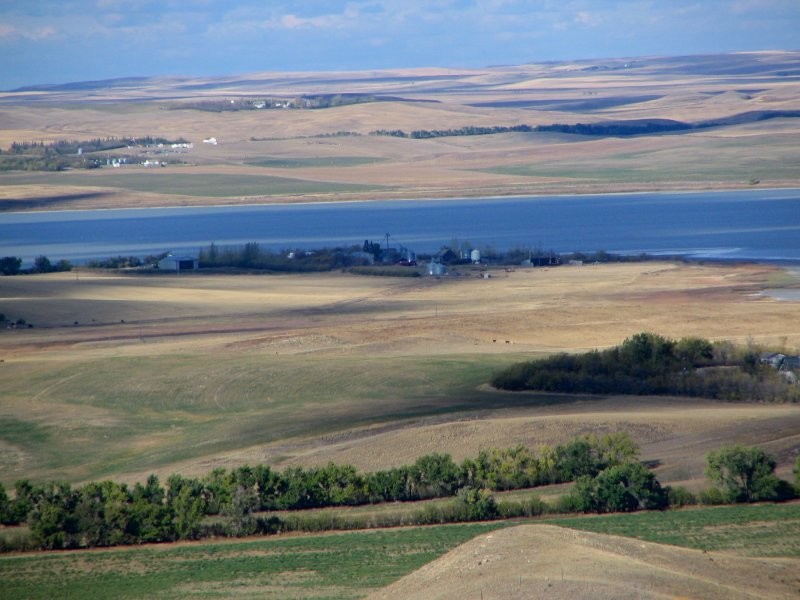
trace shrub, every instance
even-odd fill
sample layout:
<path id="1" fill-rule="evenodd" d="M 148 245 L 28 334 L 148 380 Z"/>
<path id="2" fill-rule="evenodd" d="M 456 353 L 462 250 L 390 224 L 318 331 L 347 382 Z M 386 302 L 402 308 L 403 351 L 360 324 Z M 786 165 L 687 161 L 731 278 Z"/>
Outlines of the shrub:
<path id="1" fill-rule="evenodd" d="M 455 503 L 457 512 L 458 520 L 468 521 L 472 521 L 493 519 L 498 516 L 498 510 L 496 501 L 489 490 L 465 487 L 459 490 Z"/>
<path id="2" fill-rule="evenodd" d="M 727 503 L 724 495 L 722 491 L 714 486 L 710 488 L 707 488 L 701 491 L 699 495 L 699 501 L 701 505 L 714 506 L 722 505 Z"/>
<path id="3" fill-rule="evenodd" d="M 666 490 L 670 508 L 671 507 L 680 507 L 697 504 L 698 501 L 697 497 L 685 488 L 668 486 Z"/>
<path id="4" fill-rule="evenodd" d="M 553 511 L 551 507 L 537 496 L 533 496 L 522 500 L 500 500 L 497 504 L 497 513 L 499 517 L 505 519 L 519 517 L 533 517 L 543 515 Z"/>

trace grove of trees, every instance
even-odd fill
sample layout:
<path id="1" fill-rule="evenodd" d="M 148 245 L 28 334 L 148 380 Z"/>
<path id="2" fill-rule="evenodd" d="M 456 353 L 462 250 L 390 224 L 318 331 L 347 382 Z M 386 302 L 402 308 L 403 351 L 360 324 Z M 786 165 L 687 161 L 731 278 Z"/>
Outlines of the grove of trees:
<path id="1" fill-rule="evenodd" d="M 0 258 L 0 273 L 3 275 L 14 275 L 34 273 L 44 273 L 69 271 L 73 268 L 70 262 L 62 259 L 54 263 L 46 256 L 40 255 L 35 258 L 33 266 L 27 269 L 21 269 L 22 259 L 18 257 L 9 256 Z"/>
<path id="2" fill-rule="evenodd" d="M 418 524 L 491 519 L 501 517 L 528 516 L 550 512 L 625 512 L 663 509 L 697 502 L 695 495 L 682 488 L 663 487 L 653 472 L 638 460 L 638 448 L 626 433 L 611 433 L 603 436 L 585 435 L 559 446 L 542 446 L 536 453 L 523 446 L 487 449 L 457 465 L 448 454 L 431 454 L 419 458 L 414 464 L 372 473 L 359 473 L 353 466 L 332 464 L 313 468 L 290 467 L 278 472 L 266 465 L 244 466 L 232 470 L 216 469 L 201 478 L 170 475 L 164 488 L 154 474 L 132 487 L 110 481 L 92 482 L 76 488 L 65 482 L 52 481 L 39 485 L 23 479 L 16 482 L 12 498 L 0 483 L 0 522 L 4 525 L 28 524 L 36 548 L 51 549 L 90 547 L 194 539 L 214 535 L 238 536 L 306 528 L 335 528 L 337 519 L 311 516 L 304 523 L 301 509 L 452 497 L 450 504 L 426 504 L 404 523 Z M 775 476 L 775 458 L 759 449 L 738 446 L 727 446 L 707 455 L 707 476 L 716 487 L 705 490 L 699 499 L 705 503 L 745 502 L 792 499 L 800 492 L 800 456 L 795 462 L 795 486 Z M 573 487 L 552 506 L 535 497 L 522 501 L 496 501 L 492 492 L 574 481 Z M 13 549 L 0 538 L 0 550 Z"/>
<path id="3" fill-rule="evenodd" d="M 562 353 L 543 359 L 516 364 L 496 374 L 491 381 L 495 387 L 508 390 L 535 390 L 551 392 L 599 394 L 678 395 L 738 401 L 744 400 L 796 402 L 800 400 L 800 386 L 793 384 L 768 365 L 760 364 L 758 351 L 751 348 L 739 349 L 726 342 L 715 344 L 700 338 L 685 338 L 676 341 L 651 333 L 638 333 L 627 339 L 620 345 L 606 350 L 574 355 Z"/>
<path id="4" fill-rule="evenodd" d="M 297 510 L 320 507 L 417 500 L 446 497 L 455 498 L 457 509 L 452 518 L 489 518 L 497 515 L 491 491 L 531 487 L 595 477 L 609 469 L 635 462 L 639 450 L 626 433 L 579 437 L 564 445 L 542 447 L 535 453 L 523 446 L 504 449 L 490 448 L 457 465 L 448 454 L 429 453 L 410 465 L 368 473 L 359 473 L 353 466 L 332 464 L 313 468 L 290 467 L 278 472 L 266 465 L 243 466 L 233 470 L 215 469 L 200 479 L 171 475 L 164 488 L 154 475 L 132 487 L 110 481 L 94 482 L 75 488 L 65 482 L 53 481 L 39 485 L 23 479 L 16 482 L 12 499 L 0 484 L 0 522 L 7 525 L 27 523 L 39 547 L 48 549 L 101 546 L 198 538 L 209 533 L 205 518 L 217 515 L 226 519 L 224 528 L 215 532 L 233 536 L 275 530 L 277 517 L 256 517 L 258 512 Z"/>

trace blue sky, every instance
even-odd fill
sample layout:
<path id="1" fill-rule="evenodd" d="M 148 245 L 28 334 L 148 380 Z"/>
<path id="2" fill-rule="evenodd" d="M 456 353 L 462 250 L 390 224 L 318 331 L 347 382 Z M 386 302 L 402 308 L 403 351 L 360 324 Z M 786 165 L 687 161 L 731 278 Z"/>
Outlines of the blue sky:
<path id="1" fill-rule="evenodd" d="M 350 70 L 424 66 L 469 67 L 565 59 L 665 55 L 780 49 L 800 50 L 800 0 L 260 0 L 0 0 L 0 90 L 25 85 L 153 75 L 218 75 L 265 71 Z"/>

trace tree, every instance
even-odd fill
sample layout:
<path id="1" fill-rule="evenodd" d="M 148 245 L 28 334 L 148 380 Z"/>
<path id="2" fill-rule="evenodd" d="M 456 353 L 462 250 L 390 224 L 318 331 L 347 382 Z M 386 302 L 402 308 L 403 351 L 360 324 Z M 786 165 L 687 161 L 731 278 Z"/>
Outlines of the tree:
<path id="1" fill-rule="evenodd" d="M 64 259 L 60 259 L 55 265 L 52 269 L 58 272 L 66 272 L 72 270 L 72 266 L 70 262 Z"/>
<path id="2" fill-rule="evenodd" d="M 43 488 L 41 496 L 28 517 L 30 529 L 36 540 L 42 549 L 58 549 L 77 545 L 77 520 L 74 513 L 74 509 L 78 497 L 67 482 L 50 482 Z"/>
<path id="3" fill-rule="evenodd" d="M 714 355 L 714 349 L 712 344 L 707 340 L 701 338 L 691 337 L 687 337 L 679 340 L 675 345 L 674 352 L 676 358 L 680 364 L 682 369 L 687 370 L 696 367 L 703 366 L 710 363 Z"/>
<path id="4" fill-rule="evenodd" d="M 10 524 L 12 520 L 11 504 L 4 486 L 0 482 L 0 523 L 5 524 Z"/>
<path id="5" fill-rule="evenodd" d="M 22 259 L 18 257 L 9 256 L 0 258 L 0 272 L 4 275 L 15 275 L 19 273 L 21 267 Z"/>
<path id="6" fill-rule="evenodd" d="M 17 480 L 15 483 L 15 497 L 11 504 L 10 510 L 12 519 L 14 523 L 26 522 L 30 513 L 43 494 L 44 490 L 41 486 L 35 486 L 28 480 Z"/>
<path id="7" fill-rule="evenodd" d="M 751 502 L 761 500 L 773 500 L 779 497 L 780 481 L 774 474 L 776 459 L 757 447 L 746 447 L 739 445 L 732 445 L 707 454 L 706 476 L 721 489 L 729 502 Z"/>
<path id="8" fill-rule="evenodd" d="M 668 504 L 668 498 L 667 491 L 663 489 L 653 473 L 640 463 L 628 463 L 611 467 L 600 473 L 596 479 L 599 505 L 607 512 L 627 512 L 641 510 L 664 509 Z"/>
<path id="9" fill-rule="evenodd" d="M 595 442 L 599 453 L 601 462 L 607 466 L 615 466 L 635 461 L 639 454 L 639 448 L 631 438 L 627 432 L 612 432 L 605 435 Z"/>
<path id="10" fill-rule="evenodd" d="M 52 271 L 52 265 L 49 259 L 43 255 L 35 257 L 33 271 L 39 273 L 47 273 Z"/>
<path id="11" fill-rule="evenodd" d="M 800 489 L 800 456 L 799 454 L 794 463 L 793 471 L 795 479 L 796 486 Z"/>
<path id="12" fill-rule="evenodd" d="M 419 499 L 452 495 L 460 487 L 461 479 L 461 472 L 459 468 L 453 461 L 449 454 L 432 453 L 419 458 L 411 468 L 410 472 L 416 486 Z"/>
<path id="13" fill-rule="evenodd" d="M 223 514 L 229 518 L 229 524 L 228 529 L 231 536 L 238 537 L 255 533 L 257 526 L 256 519 L 251 515 L 258 507 L 258 496 L 254 490 L 243 485 L 238 485 L 233 493 L 230 501 L 225 507 Z"/>
<path id="14" fill-rule="evenodd" d="M 571 481 L 582 476 L 588 476 L 593 477 L 599 473 L 604 466 L 595 448 L 588 437 L 584 436 L 575 439 L 565 445 L 556 447 L 556 472 L 560 481 Z"/>
<path id="15" fill-rule="evenodd" d="M 198 535 L 200 531 L 200 525 L 205 513 L 205 504 L 202 496 L 192 492 L 197 492 L 190 486 L 182 487 L 173 504 L 174 518 L 174 527 L 176 535 L 181 539 L 195 539 Z"/>
<path id="16" fill-rule="evenodd" d="M 634 373 L 642 375 L 666 370 L 674 357 L 675 342 L 656 334 L 644 332 L 634 335 L 624 341 L 619 348 L 619 355 L 625 365 L 632 369 Z"/>
<path id="17" fill-rule="evenodd" d="M 568 508 L 582 512 L 630 512 L 640 510 L 662 509 L 668 506 L 668 493 L 660 484 L 653 473 L 640 463 L 630 462 L 605 469 L 595 477 L 583 476 L 578 478 L 567 502 Z"/>

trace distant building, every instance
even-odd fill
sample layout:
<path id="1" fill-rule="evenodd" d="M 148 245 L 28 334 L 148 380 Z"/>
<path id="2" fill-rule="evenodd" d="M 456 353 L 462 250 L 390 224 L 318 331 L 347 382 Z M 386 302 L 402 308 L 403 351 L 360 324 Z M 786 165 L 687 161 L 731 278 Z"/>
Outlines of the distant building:
<path id="1" fill-rule="evenodd" d="M 785 358 L 786 360 L 786 355 L 779 353 L 762 353 L 760 357 L 760 362 L 770 366 L 777 370 L 781 368 Z"/>
<path id="2" fill-rule="evenodd" d="M 428 274 L 431 276 L 442 276 L 447 273 L 447 269 L 445 265 L 440 262 L 434 261 L 436 260 L 432 260 L 428 265 Z"/>
<path id="3" fill-rule="evenodd" d="M 198 269 L 199 265 L 199 260 L 197 257 L 186 255 L 176 255 L 170 252 L 168 255 L 159 261 L 157 266 L 159 270 L 168 271 L 172 271 L 178 273 L 182 271 L 194 271 Z"/>

